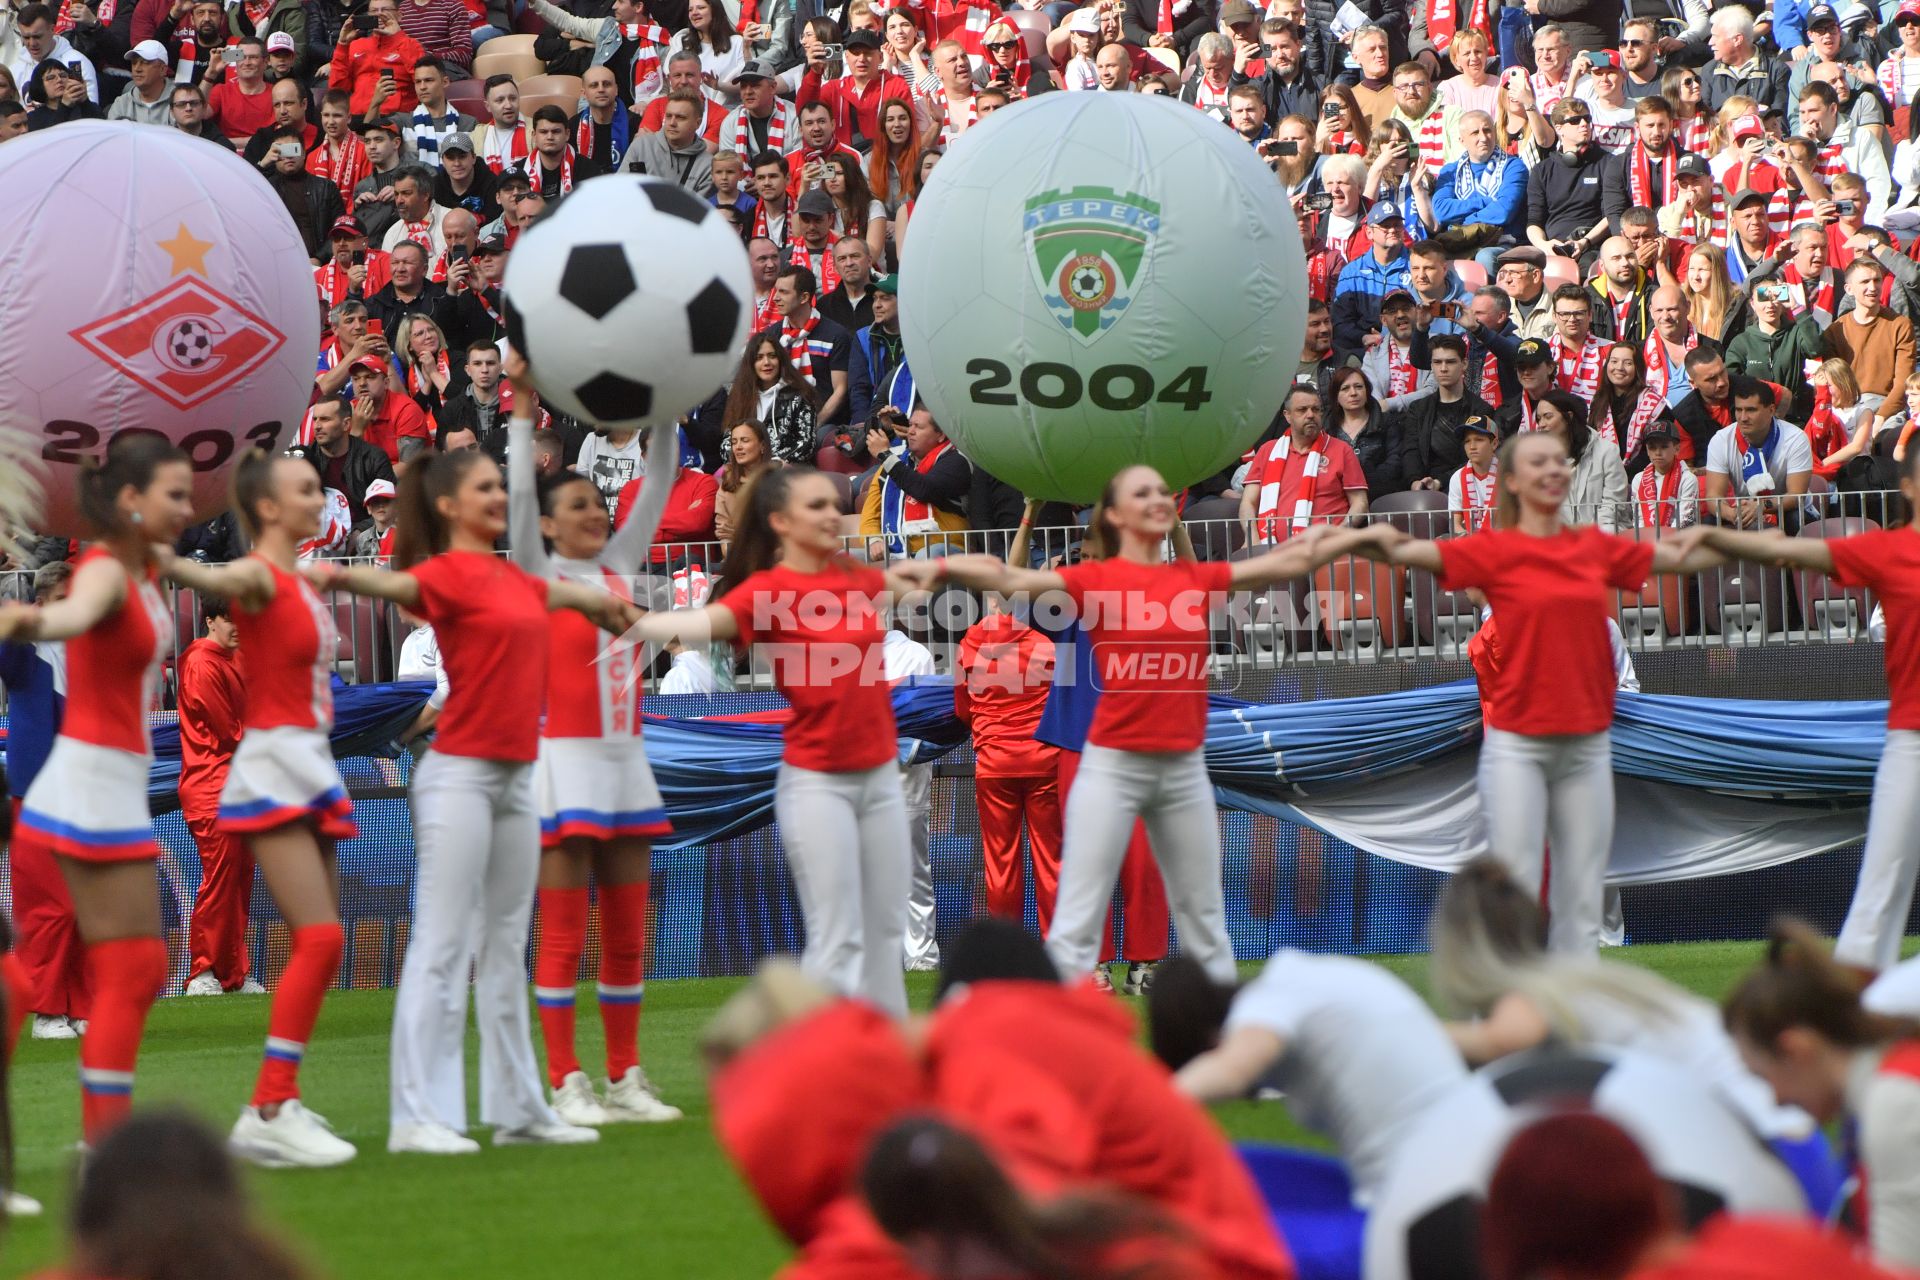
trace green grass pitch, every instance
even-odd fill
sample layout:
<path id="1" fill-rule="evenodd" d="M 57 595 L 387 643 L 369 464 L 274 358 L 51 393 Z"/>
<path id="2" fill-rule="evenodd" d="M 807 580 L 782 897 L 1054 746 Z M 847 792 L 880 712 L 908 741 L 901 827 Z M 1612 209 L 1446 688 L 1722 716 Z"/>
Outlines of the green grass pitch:
<path id="1" fill-rule="evenodd" d="M 641 1028 L 644 1061 L 662 1095 L 688 1112 L 676 1125 L 609 1127 L 595 1147 L 552 1150 L 494 1149 L 485 1145 L 477 1158 L 394 1157 L 385 1152 L 390 991 L 332 994 L 302 1072 L 305 1099 L 362 1151 L 358 1160 L 339 1170 L 253 1172 L 249 1186 L 266 1219 L 292 1237 L 321 1274 L 340 1280 L 559 1275 L 571 1280 L 765 1277 L 788 1253 L 715 1144 L 695 1043 L 699 1028 L 740 980 L 651 982 Z M 265 1032 L 267 996 L 163 1000 L 152 1015 L 139 1066 L 138 1102 L 186 1104 L 225 1131 L 250 1092 Z M 47 1217 L 12 1224 L 0 1240 L 0 1278 L 29 1274 L 62 1258 L 64 1213 L 79 1116 L 75 1043 L 23 1040 L 12 1079 L 21 1189 L 47 1202 Z M 1703 995 L 1717 998 L 1759 954 L 1755 943 L 1632 947 L 1613 955 L 1650 966 Z M 1219 1118 L 1234 1138 L 1308 1143 L 1276 1104 L 1241 1103 L 1219 1108 Z M 591 985 L 581 987 L 579 1056 L 591 1072 L 601 1061 L 600 1029 Z M 1381 962 L 1418 985 L 1423 981 L 1424 957 L 1389 957 Z M 931 974 L 909 976 L 915 1007 L 925 1008 L 932 994 Z M 470 1106 L 478 1096 L 470 1074 Z"/>

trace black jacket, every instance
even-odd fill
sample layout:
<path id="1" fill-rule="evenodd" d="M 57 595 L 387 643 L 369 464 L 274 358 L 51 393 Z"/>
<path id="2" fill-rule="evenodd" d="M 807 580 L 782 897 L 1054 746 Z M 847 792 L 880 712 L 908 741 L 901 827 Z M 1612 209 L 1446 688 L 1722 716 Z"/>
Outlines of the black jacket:
<path id="1" fill-rule="evenodd" d="M 1587 289 L 1592 308 L 1591 330 L 1595 335 L 1610 340 L 1643 343 L 1651 331 L 1650 300 L 1656 285 L 1654 278 L 1648 275 L 1634 292 L 1627 306 L 1624 327 L 1618 322 L 1613 302 L 1600 294 L 1594 284 L 1589 283 Z"/>
<path id="2" fill-rule="evenodd" d="M 1530 172 L 1528 182 L 1527 225 L 1541 227 L 1550 240 L 1571 240 L 1583 236 L 1601 220 L 1603 212 L 1602 174 L 1610 157 L 1602 148 L 1590 144 L 1572 160 L 1558 148 L 1544 155 Z"/>
<path id="3" fill-rule="evenodd" d="M 973 466 L 971 486 L 967 502 L 967 512 L 972 529 L 997 531 L 985 539 L 982 551 L 1004 558 L 1010 531 L 1017 528 L 1024 514 L 1025 499 L 1017 488 L 998 479 L 977 466 Z"/>
<path id="4" fill-rule="evenodd" d="M 1329 34 L 1344 0 L 1305 0 L 1305 27 L 1308 33 L 1302 55 L 1308 67 L 1329 82 L 1341 78 L 1348 46 Z M 1389 66 L 1396 66 L 1409 58 L 1410 0 L 1353 0 L 1356 6 L 1389 35 Z M 1307 56 L 1310 47 L 1316 56 Z"/>
<path id="5" fill-rule="evenodd" d="M 436 170 L 432 195 L 433 203 L 449 209 L 464 209 L 473 214 L 482 227 L 502 217 L 497 198 L 498 180 L 486 164 L 476 164 L 472 181 L 465 195 L 455 194 L 445 169 Z"/>
<path id="6" fill-rule="evenodd" d="M 1409 485 L 1422 478 L 1430 478 L 1445 484 L 1456 470 L 1467 463 L 1458 426 L 1465 418 L 1476 414 L 1491 417 L 1494 411 L 1470 391 L 1453 405 L 1442 405 L 1437 393 L 1422 397 L 1402 412 L 1402 471 Z"/>
<path id="7" fill-rule="evenodd" d="M 461 429 L 473 430 L 481 449 L 504 467 L 506 461 L 508 413 L 496 412 L 491 430 L 483 430 L 478 405 L 470 391 L 470 385 L 451 392 L 434 415 L 439 431 L 444 434 Z"/>
<path id="8" fill-rule="evenodd" d="M 296 220 L 310 259 L 318 259 L 328 252 L 330 230 L 334 222 L 344 214 L 344 207 L 335 183 L 304 172 L 291 176 L 276 174 L 269 178 L 277 197 L 286 203 L 292 191 L 291 200 L 304 202 L 305 222 L 303 226 Z"/>
<path id="9" fill-rule="evenodd" d="M 357 437 L 349 437 L 341 481 L 344 486 L 343 492 L 348 502 L 352 519 L 355 524 L 366 518 L 364 495 L 368 486 L 375 480 L 384 479 L 391 483 L 396 479 L 393 468 L 384 450 Z M 289 456 L 304 457 L 319 470 L 324 478 L 330 461 L 315 444 L 288 449 Z"/>
<path id="10" fill-rule="evenodd" d="M 1701 71 L 1703 101 L 1707 113 L 1716 114 L 1728 98 L 1738 95 L 1753 97 L 1760 105 L 1762 115 L 1775 111 L 1786 112 L 1792 109 L 1787 89 L 1791 66 L 1788 60 L 1761 54 L 1758 73 L 1736 76 L 1721 62 L 1715 61 Z"/>
<path id="11" fill-rule="evenodd" d="M 1337 408 L 1330 418 L 1327 433 L 1349 444 L 1354 450 L 1366 477 L 1370 503 L 1389 494 L 1406 490 L 1412 480 L 1403 471 L 1403 445 L 1404 435 L 1401 414 L 1387 415 L 1375 401 L 1369 409 L 1369 423 L 1356 440 L 1335 424 L 1339 415 Z"/>
<path id="12" fill-rule="evenodd" d="M 1513 366 L 1520 338 L 1510 318 L 1504 328 L 1498 331 L 1480 328 L 1468 332 L 1468 387 L 1478 395 L 1488 356 L 1494 357 L 1503 405 L 1511 402 L 1519 395 L 1519 382 Z M 1428 332 L 1417 327 L 1408 347 L 1410 364 L 1419 369 L 1430 369 Z"/>
<path id="13" fill-rule="evenodd" d="M 872 314 L 873 307 L 872 302 L 873 293 L 871 286 L 858 304 L 849 303 L 845 283 L 840 283 L 831 291 L 819 297 L 817 307 L 821 315 L 846 330 L 851 334 L 873 323 Z"/>
<path id="14" fill-rule="evenodd" d="M 417 314 L 425 316 L 439 325 L 444 333 L 447 327 L 441 316 L 449 307 L 444 286 L 425 280 L 420 296 L 410 302 L 399 299 L 392 281 L 366 300 L 369 316 L 380 321 L 389 344 L 397 343 L 400 326 L 405 317 Z M 455 351 L 461 352 L 455 363 L 464 361 L 464 347 L 454 348 L 450 346 L 450 359 Z"/>
<path id="15" fill-rule="evenodd" d="M 1699 391 L 1691 391 L 1670 411 L 1671 419 L 1690 437 L 1693 447 L 1693 465 L 1704 468 L 1711 439 L 1723 427 L 1713 417 Z M 1635 458 L 1630 460 L 1629 471 L 1635 471 L 1645 464 L 1644 448 L 1636 451 Z M 1637 461 L 1639 466 L 1630 465 Z"/>
<path id="16" fill-rule="evenodd" d="M 447 294 L 440 299 L 433 316 L 443 329 L 450 352 L 463 354 L 472 342 L 481 340 L 496 342 L 505 336 L 503 304 L 498 286 L 487 286 L 484 291 L 486 305 L 470 290 Z"/>
<path id="17" fill-rule="evenodd" d="M 1193 0 L 1186 12 L 1174 19 L 1173 41 L 1183 65 L 1187 62 L 1192 45 L 1203 34 L 1218 28 L 1218 0 Z M 1160 0 L 1127 0 L 1122 15 L 1123 36 L 1125 41 L 1145 47 L 1157 31 Z"/>
<path id="18" fill-rule="evenodd" d="M 1303 51 L 1302 64 L 1291 81 L 1282 80 L 1271 67 L 1263 76 L 1251 82 L 1260 90 L 1267 107 L 1267 119 L 1271 124 L 1290 114 L 1302 115 L 1318 123 L 1318 99 L 1322 86 L 1321 80 L 1306 65 Z"/>
<path id="19" fill-rule="evenodd" d="M 973 467 L 956 447 L 946 451 L 927 472 L 921 473 L 911 455 L 902 460 L 889 453 L 888 458 L 896 460 L 884 473 L 876 476 L 875 482 L 890 484 L 916 500 L 946 511 L 964 514 L 973 483 Z"/>

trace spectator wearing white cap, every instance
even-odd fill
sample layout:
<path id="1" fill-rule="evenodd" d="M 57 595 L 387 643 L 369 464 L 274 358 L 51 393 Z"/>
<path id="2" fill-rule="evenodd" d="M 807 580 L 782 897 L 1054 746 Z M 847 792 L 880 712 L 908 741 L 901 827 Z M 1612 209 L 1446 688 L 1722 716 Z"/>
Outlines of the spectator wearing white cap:
<path id="1" fill-rule="evenodd" d="M 265 46 L 267 61 L 266 77 L 271 84 L 282 80 L 297 80 L 300 72 L 300 52 L 292 35 L 286 31 L 276 31 L 267 36 Z"/>
<path id="2" fill-rule="evenodd" d="M 172 126 L 171 91 L 168 75 L 169 58 L 165 47 L 156 40 L 146 40 L 135 46 L 125 57 L 133 83 L 114 101 L 107 118 L 158 126 Z"/>
<path id="3" fill-rule="evenodd" d="M 367 485 L 363 501 L 366 515 L 354 527 L 348 538 L 345 554 L 352 558 L 376 558 L 383 554 L 382 545 L 394 523 L 396 503 L 396 489 L 392 481 L 383 478 L 374 480 Z"/>

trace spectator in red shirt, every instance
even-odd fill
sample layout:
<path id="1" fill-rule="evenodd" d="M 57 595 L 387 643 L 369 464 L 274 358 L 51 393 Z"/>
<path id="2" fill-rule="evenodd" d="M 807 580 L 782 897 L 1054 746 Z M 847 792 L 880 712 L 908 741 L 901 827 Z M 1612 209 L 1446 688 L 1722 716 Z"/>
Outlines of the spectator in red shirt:
<path id="1" fill-rule="evenodd" d="M 679 469 L 667 499 L 665 510 L 654 536 L 651 559 L 654 564 L 679 568 L 690 562 L 704 562 L 709 554 L 707 544 L 716 541 L 715 523 L 718 482 L 715 476 L 684 465 Z M 623 526 L 638 497 L 644 478 L 636 476 L 623 487 L 616 500 L 615 527 Z M 646 432 L 639 442 L 643 452 L 647 447 Z"/>
<path id="2" fill-rule="evenodd" d="M 397 19 L 402 30 L 427 52 L 441 59 L 451 69 L 457 69 L 463 78 L 470 69 L 474 53 L 471 15 L 461 0 L 405 0 L 398 6 Z"/>
<path id="3" fill-rule="evenodd" d="M 242 989 L 248 978 L 247 916 L 255 864 L 244 842 L 217 827 L 219 803 L 233 755 L 241 737 L 245 703 L 243 675 L 238 658 L 239 633 L 222 598 L 200 596 L 207 634 L 188 647 L 180 659 L 178 710 L 182 762 L 179 785 L 182 813 L 198 848 L 203 870 L 189 926 L 190 972 L 187 995 L 214 995 Z"/>
<path id="4" fill-rule="evenodd" d="M 1320 394 L 1313 385 L 1297 383 L 1289 389 L 1283 410 L 1289 430 L 1277 440 L 1256 446 L 1242 484 L 1241 519 L 1258 521 L 1253 536 L 1260 542 L 1279 542 L 1315 523 L 1353 523 L 1369 509 L 1365 474 L 1351 444 L 1324 433 Z"/>
<path id="5" fill-rule="evenodd" d="M 366 356 L 353 363 L 351 375 L 355 395 L 350 422 L 350 433 L 383 450 L 391 462 L 399 469 L 428 451 L 434 431 L 425 414 L 409 396 L 390 393 L 389 364 L 378 357 Z"/>
<path id="6" fill-rule="evenodd" d="M 248 141 L 259 131 L 274 124 L 270 87 L 264 78 L 265 62 L 264 44 L 258 39 L 250 37 L 238 41 L 239 61 L 221 72 L 223 79 L 209 90 L 207 117 L 229 140 L 237 145 Z"/>
<path id="7" fill-rule="evenodd" d="M 395 0 L 369 0 L 367 15 L 377 24 L 373 33 L 362 35 L 352 21 L 343 25 L 328 73 L 329 87 L 350 92 L 352 113 L 364 119 L 371 108 L 385 114 L 410 113 L 418 103 L 412 77 L 416 62 L 427 54 L 424 48 L 400 28 Z"/>
<path id="8" fill-rule="evenodd" d="M 912 94 L 904 78 L 880 69 L 881 41 L 878 32 L 862 28 L 847 33 L 844 46 L 845 76 L 823 83 L 823 57 L 809 60 L 796 97 L 801 107 L 824 101 L 831 109 L 835 137 L 842 146 L 855 147 L 871 143 L 879 137 L 878 114 L 884 99 L 897 99 L 912 106 Z"/>

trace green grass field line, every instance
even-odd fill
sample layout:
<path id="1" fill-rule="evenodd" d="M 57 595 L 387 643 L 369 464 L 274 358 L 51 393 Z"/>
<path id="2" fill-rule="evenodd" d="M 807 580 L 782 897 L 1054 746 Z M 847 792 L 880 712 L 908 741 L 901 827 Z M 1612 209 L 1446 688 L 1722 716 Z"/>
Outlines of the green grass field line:
<path id="1" fill-rule="evenodd" d="M 664 1097 L 687 1111 L 687 1119 L 667 1126 L 612 1126 L 595 1147 L 550 1150 L 485 1148 L 477 1158 L 393 1157 L 385 1152 L 390 991 L 335 993 L 329 1000 L 303 1070 L 304 1098 L 362 1151 L 344 1170 L 254 1173 L 249 1182 L 266 1218 L 292 1235 L 325 1275 L 341 1280 L 564 1275 L 570 1280 L 632 1280 L 636 1277 L 734 1278 L 770 1276 L 787 1252 L 737 1179 L 715 1142 L 695 1045 L 699 1028 L 741 980 L 651 982 L 641 1028 L 646 1067 Z M 154 1011 L 140 1062 L 137 1095 L 142 1104 L 177 1103 L 200 1112 L 224 1131 L 249 1095 L 265 1032 L 268 996 L 163 1000 Z M 0 1278 L 28 1274 L 61 1258 L 62 1222 L 79 1118 L 75 1043 L 23 1041 L 12 1081 L 22 1189 L 48 1202 L 49 1217 L 12 1224 L 0 1242 Z M 1717 997 L 1758 957 L 1758 945 L 1741 943 L 1635 947 L 1611 954 L 1647 966 L 1708 997 Z M 1237 1139 L 1308 1143 L 1278 1104 L 1241 1103 L 1219 1108 L 1220 1120 Z M 600 1027 L 591 985 L 580 988 L 579 1055 L 591 1072 L 601 1061 Z M 1387 968 L 1424 987 L 1424 956 L 1382 958 Z M 931 1000 L 932 975 L 909 975 L 916 1008 Z M 477 1105 L 477 1083 L 469 1072 L 469 1105 Z"/>

